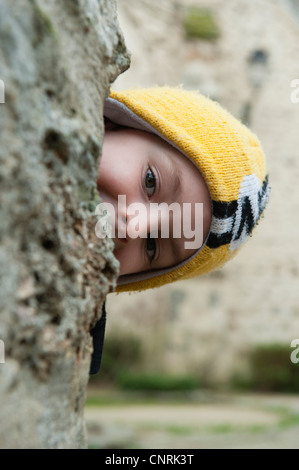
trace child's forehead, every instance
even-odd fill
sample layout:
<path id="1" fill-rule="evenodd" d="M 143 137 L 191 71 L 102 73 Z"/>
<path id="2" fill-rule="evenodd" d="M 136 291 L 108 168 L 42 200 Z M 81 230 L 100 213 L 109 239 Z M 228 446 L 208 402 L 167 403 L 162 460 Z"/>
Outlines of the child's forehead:
<path id="1" fill-rule="evenodd" d="M 104 103 L 104 117 L 108 118 L 111 122 L 123 128 L 127 128 L 129 129 L 143 131 L 156 136 L 160 138 L 162 142 L 166 142 L 185 156 L 189 158 L 173 141 L 169 139 L 165 136 L 157 129 L 148 122 L 136 114 L 134 112 L 121 102 L 108 96 Z"/>
<path id="2" fill-rule="evenodd" d="M 144 155 L 153 159 L 155 156 L 156 163 L 160 163 L 167 172 L 172 181 L 176 186 L 178 190 L 180 186 L 180 176 L 188 171 L 192 173 L 199 173 L 200 177 L 203 178 L 199 168 L 197 166 L 191 159 L 180 150 L 160 136 L 147 131 L 142 131 L 126 127 L 119 126 L 117 129 L 109 132 L 110 139 L 114 139 L 118 140 L 119 147 L 123 150 L 125 144 L 127 148 L 138 154 L 136 156 Z"/>

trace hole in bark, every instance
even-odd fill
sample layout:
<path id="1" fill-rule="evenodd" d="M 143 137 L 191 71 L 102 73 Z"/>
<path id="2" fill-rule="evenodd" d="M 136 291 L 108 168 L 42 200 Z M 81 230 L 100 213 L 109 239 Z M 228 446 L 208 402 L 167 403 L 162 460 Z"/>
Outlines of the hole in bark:
<path id="1" fill-rule="evenodd" d="M 65 256 L 61 255 L 59 258 L 59 262 L 61 267 L 65 273 L 71 275 L 75 273 L 75 269 L 73 265 L 72 265 L 70 260 L 68 260 Z"/>
<path id="2" fill-rule="evenodd" d="M 52 148 L 57 145 L 60 140 L 60 138 L 59 133 L 53 130 L 51 130 L 47 132 L 44 140 L 46 145 L 50 148 Z"/>
<path id="3" fill-rule="evenodd" d="M 46 303 L 47 299 L 46 295 L 44 294 L 37 294 L 36 297 L 37 302 L 40 303 Z"/>
<path id="4" fill-rule="evenodd" d="M 69 154 L 68 144 L 64 141 L 63 135 L 54 129 L 50 129 L 45 133 L 44 142 L 45 147 L 53 151 L 56 156 L 65 164 L 67 163 Z"/>
<path id="5" fill-rule="evenodd" d="M 50 89 L 46 89 L 45 93 L 46 93 L 47 96 L 51 99 L 55 97 L 55 93 L 54 91 Z"/>
<path id="6" fill-rule="evenodd" d="M 72 337 L 72 333 L 69 329 L 66 333 L 66 339 L 71 339 Z"/>
<path id="7" fill-rule="evenodd" d="M 58 315 L 54 315 L 51 322 L 52 324 L 59 325 L 61 321 L 61 317 Z"/>
<path id="8" fill-rule="evenodd" d="M 55 242 L 53 240 L 46 238 L 42 240 L 42 245 L 46 250 L 51 251 L 55 248 Z"/>
<path id="9" fill-rule="evenodd" d="M 39 282 L 41 281 L 40 274 L 39 276 L 38 272 L 34 271 L 33 273 L 34 277 L 38 283 Z"/>

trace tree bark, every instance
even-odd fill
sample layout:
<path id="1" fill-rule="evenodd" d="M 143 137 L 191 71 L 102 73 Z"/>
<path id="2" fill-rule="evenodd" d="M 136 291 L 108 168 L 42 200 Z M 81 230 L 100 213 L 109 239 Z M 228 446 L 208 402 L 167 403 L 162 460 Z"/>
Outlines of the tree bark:
<path id="1" fill-rule="evenodd" d="M 87 446 L 83 412 L 92 350 L 90 330 L 100 316 L 102 303 L 107 293 L 114 289 L 118 270 L 110 240 L 99 240 L 95 234 L 96 217 L 93 210 L 100 201 L 97 195 L 96 180 L 104 129 L 102 115 L 103 101 L 108 96 L 110 84 L 129 66 L 129 59 L 117 21 L 115 3 L 111 0 L 0 0 L 0 78 L 4 87 L 4 99 L 0 105 L 0 338 L 4 357 L 0 364 L 0 448 L 83 448 Z"/>

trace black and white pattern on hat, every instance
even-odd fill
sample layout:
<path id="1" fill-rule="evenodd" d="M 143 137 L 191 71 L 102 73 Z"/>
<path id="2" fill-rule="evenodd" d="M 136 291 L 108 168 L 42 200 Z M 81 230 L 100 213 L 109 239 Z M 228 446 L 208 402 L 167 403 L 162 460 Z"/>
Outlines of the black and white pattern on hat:
<path id="1" fill-rule="evenodd" d="M 254 227 L 257 223 L 266 205 L 269 195 L 268 175 L 265 179 L 262 185 L 257 175 L 253 174 L 244 177 L 240 187 L 238 200 L 226 202 L 213 201 L 213 217 L 209 237 L 206 244 L 211 248 L 217 248 L 223 245 L 230 244 L 229 249 L 232 252 L 239 248 L 247 239 L 251 234 Z"/>

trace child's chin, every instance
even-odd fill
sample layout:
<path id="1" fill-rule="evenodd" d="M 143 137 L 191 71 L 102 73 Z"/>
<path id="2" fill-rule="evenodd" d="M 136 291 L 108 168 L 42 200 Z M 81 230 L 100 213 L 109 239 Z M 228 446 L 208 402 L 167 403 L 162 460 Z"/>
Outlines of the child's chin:
<path id="1" fill-rule="evenodd" d="M 129 274 L 128 269 L 125 269 L 127 264 L 126 262 L 125 264 L 123 259 L 121 262 L 121 255 L 120 250 L 115 249 L 113 252 L 114 256 L 118 262 L 119 264 L 119 276 L 126 275 L 124 274 Z"/>
<path id="2" fill-rule="evenodd" d="M 114 246 L 114 251 L 119 250 L 122 248 L 124 248 L 128 242 L 129 241 L 125 238 L 113 238 Z"/>
<path id="3" fill-rule="evenodd" d="M 116 258 L 117 258 L 117 252 L 121 247 L 121 243 L 118 238 L 113 238 L 114 248 L 113 252 Z"/>

